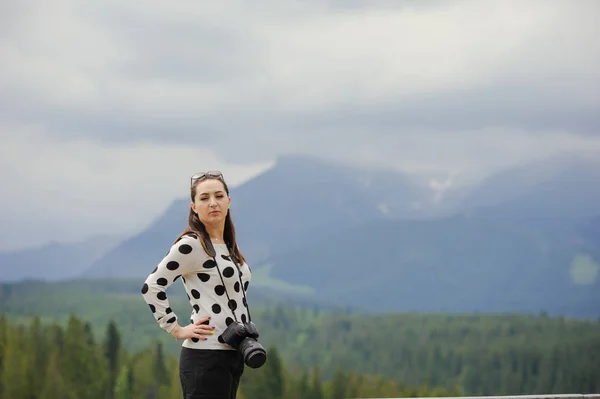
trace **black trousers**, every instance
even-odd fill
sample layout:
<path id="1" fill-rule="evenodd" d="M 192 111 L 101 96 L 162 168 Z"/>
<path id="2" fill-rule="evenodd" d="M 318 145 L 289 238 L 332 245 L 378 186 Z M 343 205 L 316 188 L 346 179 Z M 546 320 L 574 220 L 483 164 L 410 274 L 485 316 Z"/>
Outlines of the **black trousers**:
<path id="1" fill-rule="evenodd" d="M 193 349 L 182 346 L 180 356 L 180 366 L 179 370 L 180 378 L 184 399 L 235 399 L 239 384 L 240 378 L 244 370 L 244 365 L 241 353 L 236 350 L 223 350 Z"/>

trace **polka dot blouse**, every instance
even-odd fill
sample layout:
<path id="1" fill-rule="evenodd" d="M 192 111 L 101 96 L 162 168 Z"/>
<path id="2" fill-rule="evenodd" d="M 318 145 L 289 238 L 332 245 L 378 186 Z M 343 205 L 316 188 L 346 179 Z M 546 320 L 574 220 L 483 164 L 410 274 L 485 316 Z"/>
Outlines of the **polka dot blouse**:
<path id="1" fill-rule="evenodd" d="M 214 335 L 205 335 L 206 341 L 195 338 L 183 340 L 182 346 L 193 348 L 210 349 L 234 349 L 223 342 L 220 335 L 229 324 L 234 321 L 234 311 L 238 321 L 244 322 L 248 320 L 247 304 L 242 290 L 247 291 L 251 278 L 251 270 L 245 262 L 239 269 L 231 260 L 226 244 L 213 244 L 216 254 L 214 259 L 207 255 L 197 236 L 185 236 L 171 247 L 168 254 L 161 260 L 156 268 L 146 279 L 141 290 L 143 298 L 149 306 L 159 326 L 167 332 L 171 332 L 178 322 L 179 318 L 170 307 L 166 292 L 167 288 L 181 277 L 192 309 L 189 323 L 210 315 L 211 319 L 207 324 L 216 326 Z M 183 327 L 188 323 L 182 320 L 178 324 Z"/>

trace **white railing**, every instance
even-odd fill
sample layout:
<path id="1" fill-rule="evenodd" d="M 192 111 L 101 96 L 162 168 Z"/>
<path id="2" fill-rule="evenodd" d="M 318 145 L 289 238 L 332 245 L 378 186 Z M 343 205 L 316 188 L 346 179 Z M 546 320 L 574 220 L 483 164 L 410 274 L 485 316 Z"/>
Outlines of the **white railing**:
<path id="1" fill-rule="evenodd" d="M 447 397 L 425 398 L 418 398 L 421 399 L 600 399 L 600 393 L 596 394 L 550 394 L 546 395 L 542 394 L 536 395 L 517 395 L 495 396 L 469 396 Z M 368 398 L 371 399 L 417 399 L 415 398 Z"/>

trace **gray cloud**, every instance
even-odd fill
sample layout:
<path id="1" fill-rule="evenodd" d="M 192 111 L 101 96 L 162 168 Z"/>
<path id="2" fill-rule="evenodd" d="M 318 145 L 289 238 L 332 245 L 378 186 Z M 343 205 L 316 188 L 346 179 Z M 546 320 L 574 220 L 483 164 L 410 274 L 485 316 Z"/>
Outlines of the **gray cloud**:
<path id="1" fill-rule="evenodd" d="M 596 71 L 600 52 L 594 41 L 600 30 L 593 22 L 599 8 L 597 2 L 522 2 L 517 10 L 512 2 L 429 2 L 425 5 L 394 8 L 390 2 L 373 3 L 289 3 L 287 7 L 270 2 L 259 7 L 212 5 L 203 10 L 187 2 L 180 8 L 168 8 L 159 2 L 147 2 L 144 8 L 128 8 L 109 3 L 103 8 L 63 7 L 64 28 L 42 18 L 43 8 L 32 15 L 20 13 L 4 40 L 4 60 L 12 67 L 1 83 L 11 97 L 3 96 L 4 119 L 35 121 L 49 126 L 52 133 L 76 136 L 90 134 L 101 140 L 137 140 L 142 137 L 199 143 L 228 142 L 241 134 L 258 134 L 268 131 L 284 132 L 287 126 L 303 127 L 303 134 L 310 135 L 326 127 L 339 131 L 357 125 L 374 134 L 380 130 L 408 134 L 415 126 L 436 129 L 474 129 L 501 126 L 538 131 L 558 129 L 577 134 L 597 134 L 600 121 L 598 91 L 600 76 Z"/>
<path id="2" fill-rule="evenodd" d="M 209 3 L 182 1 L 175 7 L 159 0 L 147 0 L 143 6 L 114 1 L 30 1 L 1 3 L 0 16 L 0 133 L 6 144 L 19 135 L 0 175 L 2 182 L 22 189 L 3 202 L 14 216 L 26 212 L 32 192 L 16 183 L 43 172 L 56 175 L 56 208 L 48 207 L 55 221 L 69 217 L 57 210 L 74 187 L 83 190 L 99 213 L 79 223 L 102 223 L 103 229 L 113 222 L 105 217 L 136 198 L 135 190 L 153 193 L 155 181 L 142 181 L 133 187 L 127 184 L 142 168 L 151 170 L 160 183 L 210 163 L 231 170 L 233 176 L 246 177 L 279 154 L 302 152 L 353 163 L 378 164 L 411 171 L 478 178 L 500 168 L 562 151 L 600 148 L 600 49 L 597 45 L 600 5 L 597 1 L 391 1 L 266 1 L 250 4 L 241 0 Z M 170 185 L 171 189 L 128 215 L 132 224 L 162 206 L 183 187 Z M 113 185 L 87 186 L 84 172 L 114 180 L 122 197 L 115 199 Z M 54 150 L 38 157 L 47 163 L 22 162 L 40 149 L 39 142 Z M 82 148 L 96 155 L 69 157 L 69 148 Z M 164 154 L 169 166 L 159 164 L 147 147 Z M 129 163 L 112 157 L 110 150 L 135 160 Z M 203 154 L 198 160 L 181 161 L 196 152 Z M 68 167 L 58 166 L 53 157 L 68 163 Z M 169 168 L 168 177 L 161 175 L 161 168 Z"/>

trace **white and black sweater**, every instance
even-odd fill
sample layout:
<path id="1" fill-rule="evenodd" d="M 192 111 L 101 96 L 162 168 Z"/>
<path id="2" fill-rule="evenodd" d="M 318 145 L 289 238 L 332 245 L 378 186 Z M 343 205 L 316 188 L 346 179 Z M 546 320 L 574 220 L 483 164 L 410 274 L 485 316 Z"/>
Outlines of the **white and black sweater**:
<path id="1" fill-rule="evenodd" d="M 159 326 L 170 333 L 177 323 L 178 317 L 169 306 L 166 289 L 181 276 L 192 309 L 190 323 L 210 315 L 208 324 L 216 326 L 213 335 L 202 335 L 206 341 L 195 338 L 183 340 L 182 345 L 189 348 L 208 349 L 234 349 L 223 341 L 220 335 L 230 323 L 234 321 L 234 311 L 238 321 L 244 322 L 248 321 L 248 307 L 242 290 L 247 291 L 251 278 L 251 270 L 245 262 L 239 269 L 231 260 L 226 244 L 213 244 L 216 254 L 214 259 L 206 254 L 199 239 L 194 235 L 187 235 L 171 246 L 167 254 L 145 281 L 141 290 L 143 298 L 149 306 Z M 182 327 L 186 325 L 187 321 L 178 323 Z M 228 305 L 227 293 L 231 301 Z"/>

